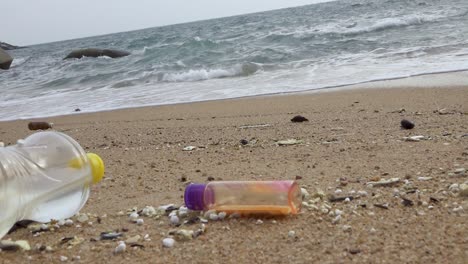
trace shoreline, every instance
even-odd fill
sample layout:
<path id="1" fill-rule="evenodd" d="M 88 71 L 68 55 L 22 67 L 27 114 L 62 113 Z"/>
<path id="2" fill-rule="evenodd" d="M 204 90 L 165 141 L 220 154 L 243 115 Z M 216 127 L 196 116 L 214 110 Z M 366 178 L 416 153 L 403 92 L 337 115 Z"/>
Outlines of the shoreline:
<path id="1" fill-rule="evenodd" d="M 368 89 L 402 89 L 410 87 L 411 88 L 430 88 L 439 87 L 437 88 L 463 87 L 468 86 L 468 70 L 458 70 L 456 71 L 452 71 L 433 73 L 428 73 L 405 77 L 398 77 L 380 80 L 365 81 L 360 83 L 326 87 L 314 89 L 299 91 L 282 92 L 229 98 L 206 100 L 201 101 L 185 102 L 169 104 L 149 105 L 135 106 L 102 110 L 94 111 L 72 112 L 68 114 L 64 114 L 26 118 L 19 118 L 4 120 L 0 120 L 0 123 L 7 122 L 25 120 L 35 120 L 88 114 L 135 109 L 158 107 L 173 105 L 180 105 L 201 103 L 205 102 L 220 101 L 239 100 L 259 97 L 284 96 L 299 94 L 307 94 L 324 93 Z"/>
<path id="2" fill-rule="evenodd" d="M 57 131 L 63 132 L 78 141 L 85 151 L 97 153 L 104 160 L 106 171 L 104 181 L 92 187 L 89 199 L 81 211 L 90 218 L 81 224 L 78 217 L 72 217 L 74 224 L 35 234 L 25 228 L 20 228 L 2 239 L 25 240 L 33 247 L 30 251 L 0 252 L 0 257 L 4 263 L 44 262 L 61 263 L 61 256 L 83 262 L 144 263 L 350 263 L 401 263 L 405 262 L 450 263 L 464 263 L 468 252 L 466 222 L 468 199 L 459 195 L 461 184 L 468 182 L 468 85 L 458 87 L 353 89 L 330 92 L 266 96 L 118 110 L 47 118 L 42 120 L 53 122 Z M 170 236 L 172 230 L 197 230 L 201 224 L 174 226 L 166 215 L 158 217 L 142 217 L 144 223 L 140 225 L 130 222 L 125 212 L 135 206 L 140 210 L 146 206 L 182 205 L 184 189 L 189 182 L 206 183 L 210 177 L 216 180 L 277 180 L 296 179 L 310 194 L 299 215 L 282 218 L 241 218 L 207 222 L 205 234 L 186 241 L 178 240 L 173 248 L 163 248 L 162 240 Z M 9 145 L 33 133 L 27 129 L 27 120 L 0 122 L 0 140 Z M 138 246 L 132 247 L 127 241 L 127 250 L 119 254 L 113 254 L 119 240 L 128 241 L 138 236 Z M 397 178 L 399 182 L 387 187 L 371 187 L 366 183 Z M 122 236 L 114 240 L 99 240 L 100 233 L 118 231 Z M 354 197 L 348 202 L 331 202 L 327 195 L 349 195 Z M 303 140 L 299 145 L 278 146 L 276 141 L 287 139 Z M 415 129 L 405 131 L 399 127 L 403 118 L 415 123 Z M 293 123 L 289 120 L 296 115 L 302 115 L 310 121 L 302 123 Z M 409 143 L 404 137 L 422 135 L 427 139 Z M 194 151 L 183 151 L 185 146 L 195 146 Z M 247 140 L 248 144 L 242 146 L 241 139 Z M 73 238 L 69 244 L 63 238 Z M 50 251 L 40 249 L 49 246 Z"/>

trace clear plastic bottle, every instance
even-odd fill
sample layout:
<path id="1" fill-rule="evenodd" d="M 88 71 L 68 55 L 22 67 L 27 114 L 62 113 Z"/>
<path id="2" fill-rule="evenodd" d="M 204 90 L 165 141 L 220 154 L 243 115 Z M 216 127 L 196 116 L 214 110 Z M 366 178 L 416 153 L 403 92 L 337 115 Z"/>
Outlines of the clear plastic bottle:
<path id="1" fill-rule="evenodd" d="M 214 181 L 207 184 L 191 184 L 186 187 L 184 198 L 186 206 L 192 210 L 211 210 L 222 211 L 232 215 L 234 213 L 242 215 L 280 215 L 297 214 L 300 210 L 302 203 L 302 197 L 300 188 L 296 182 L 291 180 L 284 181 Z"/>
<path id="2" fill-rule="evenodd" d="M 90 184 L 99 182 L 104 174 L 104 164 L 100 157 L 92 153 L 86 154 L 79 144 L 69 136 L 59 132 L 38 132 L 24 139 L 18 141 L 17 145 L 0 148 L 0 238 L 4 236 L 17 221 L 24 220 L 31 220 L 41 222 L 48 222 L 53 219 L 59 220 L 73 216 L 83 207 L 89 196 Z"/>

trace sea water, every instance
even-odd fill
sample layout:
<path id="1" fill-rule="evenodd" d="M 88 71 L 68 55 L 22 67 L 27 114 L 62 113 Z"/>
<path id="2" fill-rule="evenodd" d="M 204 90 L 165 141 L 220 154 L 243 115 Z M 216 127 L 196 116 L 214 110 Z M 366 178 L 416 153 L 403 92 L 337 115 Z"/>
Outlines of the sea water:
<path id="1" fill-rule="evenodd" d="M 132 107 L 178 103 L 330 88 L 365 82 L 433 73 L 468 69 L 468 0 L 341 0 L 265 12 L 181 24 L 31 46 L 10 52 L 15 59 L 10 70 L 0 72 L 0 120 L 48 116 L 73 113 L 76 108 L 86 112 Z M 129 56 L 116 59 L 105 57 L 62 60 L 68 53 L 75 49 L 92 47 L 123 50 L 131 52 Z"/>

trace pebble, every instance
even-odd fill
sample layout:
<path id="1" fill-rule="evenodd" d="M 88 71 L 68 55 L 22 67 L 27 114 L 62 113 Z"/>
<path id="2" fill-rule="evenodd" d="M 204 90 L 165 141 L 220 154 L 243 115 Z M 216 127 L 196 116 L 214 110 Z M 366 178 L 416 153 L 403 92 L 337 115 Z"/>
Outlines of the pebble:
<path id="1" fill-rule="evenodd" d="M 174 232 L 174 234 L 175 238 L 179 241 L 185 241 L 192 240 L 194 235 L 194 231 L 190 230 L 182 229 Z"/>
<path id="2" fill-rule="evenodd" d="M 142 209 L 142 215 L 149 217 L 150 217 L 157 214 L 157 212 L 155 208 L 151 206 L 146 206 L 146 207 Z"/>
<path id="3" fill-rule="evenodd" d="M 138 243 L 140 241 L 141 237 L 140 235 L 135 235 L 137 236 L 130 237 L 124 241 L 126 242 L 124 243 L 133 244 Z"/>
<path id="4" fill-rule="evenodd" d="M 349 203 L 351 201 L 349 197 L 348 197 L 346 198 L 345 198 L 344 202 L 347 203 Z"/>
<path id="5" fill-rule="evenodd" d="M 341 215 L 337 215 L 332 221 L 332 224 L 336 224 L 340 222 L 341 218 Z"/>
<path id="6" fill-rule="evenodd" d="M 176 241 L 172 238 L 164 238 L 162 241 L 163 246 L 167 248 L 172 248 L 174 246 L 175 242 Z"/>
<path id="7" fill-rule="evenodd" d="M 170 217 L 170 221 L 172 225 L 178 225 L 180 222 L 180 220 L 178 216 L 177 215 L 173 215 Z"/>
<path id="8" fill-rule="evenodd" d="M 139 225 L 143 225 L 144 224 L 144 220 L 140 218 L 136 220 L 136 224 Z"/>
<path id="9" fill-rule="evenodd" d="M 132 222 L 136 222 L 139 216 L 138 213 L 134 212 L 132 212 L 129 216 L 129 220 Z"/>
<path id="10" fill-rule="evenodd" d="M 217 221 L 219 219 L 218 214 L 217 214 L 214 212 L 209 215 L 209 219 L 213 221 Z"/>
<path id="11" fill-rule="evenodd" d="M 27 251 L 31 250 L 31 248 L 28 242 L 29 241 L 23 240 L 14 241 L 8 240 L 1 240 L 0 243 L 0 250 L 11 251 L 15 251 L 19 249 L 21 249 L 25 251 Z"/>
<path id="12" fill-rule="evenodd" d="M 413 129 L 415 125 L 411 121 L 404 119 L 400 122 L 402 128 L 405 129 Z"/>
<path id="13" fill-rule="evenodd" d="M 462 212 L 463 211 L 463 207 L 461 206 L 457 206 L 459 207 L 453 208 L 453 212 L 457 212 L 455 213 Z"/>
<path id="14" fill-rule="evenodd" d="M 365 191 L 361 190 L 357 192 L 358 195 L 363 197 L 368 196 L 368 193 Z"/>
<path id="15" fill-rule="evenodd" d="M 351 232 L 352 231 L 352 227 L 349 225 L 343 225 L 342 228 L 344 232 Z"/>
<path id="16" fill-rule="evenodd" d="M 60 261 L 62 262 L 66 262 L 68 259 L 68 257 L 64 256 L 60 256 Z"/>
<path id="17" fill-rule="evenodd" d="M 335 194 L 341 194 L 343 191 L 340 189 L 336 189 L 335 192 Z"/>
<path id="18" fill-rule="evenodd" d="M 288 237 L 292 238 L 296 236 L 296 235 L 295 231 L 291 230 L 288 232 Z"/>
<path id="19" fill-rule="evenodd" d="M 376 233 L 377 232 L 375 228 L 372 227 L 369 231 L 371 232 L 369 233 Z"/>
<path id="20" fill-rule="evenodd" d="M 468 182 L 466 182 L 460 185 L 459 186 L 459 195 L 463 197 L 468 197 Z"/>
<path id="21" fill-rule="evenodd" d="M 303 200 L 304 200 L 308 199 L 310 195 L 308 191 L 304 188 L 301 188 L 301 192 Z"/>
<path id="22" fill-rule="evenodd" d="M 220 212 L 218 215 L 218 219 L 221 220 L 225 219 L 225 218 L 227 214 L 226 212 Z"/>
<path id="23" fill-rule="evenodd" d="M 452 183 L 449 187 L 449 191 L 452 191 L 450 192 L 456 193 L 460 191 L 459 186 L 459 184 L 455 183 L 453 185 Z"/>
<path id="24" fill-rule="evenodd" d="M 464 168 L 457 168 L 454 172 L 454 173 L 459 175 L 460 174 L 464 174 L 466 171 L 466 169 Z"/>
<path id="25" fill-rule="evenodd" d="M 194 146 L 187 146 L 182 149 L 185 151 L 191 151 L 197 148 Z"/>
<path id="26" fill-rule="evenodd" d="M 119 241 L 119 242 L 118 246 L 114 249 L 114 253 L 117 254 L 124 252 L 126 249 L 126 245 L 124 241 Z"/>
<path id="27" fill-rule="evenodd" d="M 259 218 L 256 222 L 257 225 L 259 225 L 263 224 L 263 221 L 260 219 Z"/>
<path id="28" fill-rule="evenodd" d="M 89 217 L 85 214 L 79 214 L 76 216 L 76 220 L 81 223 L 84 223 L 89 221 Z"/>

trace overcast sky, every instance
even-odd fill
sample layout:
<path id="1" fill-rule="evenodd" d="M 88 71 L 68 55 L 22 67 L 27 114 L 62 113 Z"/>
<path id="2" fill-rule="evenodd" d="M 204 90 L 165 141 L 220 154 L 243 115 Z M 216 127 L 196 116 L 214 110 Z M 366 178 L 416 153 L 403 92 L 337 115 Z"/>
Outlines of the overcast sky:
<path id="1" fill-rule="evenodd" d="M 329 0 L 198 0 L 55 0 L 0 0 L 2 24 L 0 28 L 0 40 L 15 45 L 28 45 L 112 33 L 165 25 L 255 12 L 329 1 Z"/>

